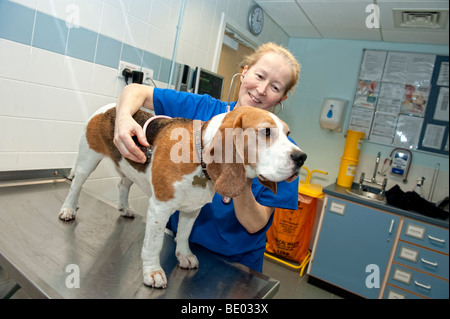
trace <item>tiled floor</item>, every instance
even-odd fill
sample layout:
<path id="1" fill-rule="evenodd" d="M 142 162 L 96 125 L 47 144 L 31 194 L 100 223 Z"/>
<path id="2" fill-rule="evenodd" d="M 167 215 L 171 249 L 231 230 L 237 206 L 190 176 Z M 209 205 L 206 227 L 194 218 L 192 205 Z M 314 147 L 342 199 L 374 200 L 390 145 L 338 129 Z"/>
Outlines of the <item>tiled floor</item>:
<path id="1" fill-rule="evenodd" d="M 270 277 L 277 279 L 281 282 L 279 291 L 274 298 L 277 299 L 339 299 L 340 297 L 318 287 L 308 283 L 308 275 L 305 273 L 301 278 L 298 271 L 289 268 L 269 259 L 265 258 L 263 269 L 263 273 Z M 0 296 L 13 286 L 14 282 L 3 269 L 0 268 Z M 23 289 L 20 289 L 10 298 L 17 299 L 30 298 Z"/>
<path id="2" fill-rule="evenodd" d="M 302 277 L 299 276 L 300 272 L 271 260 L 266 257 L 263 266 L 263 274 L 280 281 L 280 289 L 273 299 L 342 299 L 342 298 L 334 294 L 309 283 L 308 282 L 308 276 L 305 271 Z"/>

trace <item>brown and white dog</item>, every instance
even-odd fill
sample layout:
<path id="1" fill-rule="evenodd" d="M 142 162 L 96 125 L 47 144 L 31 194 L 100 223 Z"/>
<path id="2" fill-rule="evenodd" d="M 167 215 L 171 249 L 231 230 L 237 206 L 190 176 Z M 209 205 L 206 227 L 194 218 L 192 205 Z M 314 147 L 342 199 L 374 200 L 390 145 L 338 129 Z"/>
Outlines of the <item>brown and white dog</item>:
<path id="1" fill-rule="evenodd" d="M 211 202 L 215 192 L 228 197 L 238 196 L 243 190 L 247 180 L 257 177 L 263 185 L 272 189 L 276 194 L 276 182 L 285 180 L 292 181 L 297 177 L 306 156 L 298 147 L 288 140 L 289 127 L 273 114 L 257 108 L 246 106 L 241 106 L 230 112 L 217 115 L 207 122 L 196 121 L 179 118 L 156 118 L 147 125 L 146 136 L 151 148 L 149 160 L 144 164 L 133 162 L 123 157 L 113 143 L 115 116 L 116 112 L 114 104 L 109 104 L 96 112 L 89 120 L 80 141 L 79 152 L 76 164 L 72 171 L 73 180 L 67 197 L 59 213 L 59 218 L 66 220 L 74 219 L 77 209 L 77 204 L 82 185 L 104 157 L 111 157 L 121 177 L 119 188 L 120 195 L 118 208 L 124 216 L 133 217 L 134 213 L 128 202 L 129 189 L 134 182 L 150 197 L 148 208 L 144 241 L 141 255 L 143 262 L 143 280 L 146 285 L 154 287 L 166 287 L 167 281 L 165 274 L 160 265 L 160 252 L 162 248 L 165 227 L 172 213 L 179 209 L 180 213 L 176 245 L 176 256 L 182 268 L 198 268 L 198 261 L 189 248 L 188 240 L 193 224 L 201 209 L 205 204 Z M 138 111 L 133 117 L 142 127 L 151 116 L 148 112 Z"/>

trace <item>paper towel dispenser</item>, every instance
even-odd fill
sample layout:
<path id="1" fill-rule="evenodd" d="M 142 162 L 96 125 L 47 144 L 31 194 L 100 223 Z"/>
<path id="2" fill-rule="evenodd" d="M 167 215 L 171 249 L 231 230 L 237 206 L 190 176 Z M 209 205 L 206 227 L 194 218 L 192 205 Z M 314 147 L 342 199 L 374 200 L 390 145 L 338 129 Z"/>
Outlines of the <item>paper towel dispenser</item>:
<path id="1" fill-rule="evenodd" d="M 342 131 L 342 127 L 345 117 L 348 101 L 346 100 L 335 98 L 328 98 L 323 101 L 322 109 L 319 121 L 321 129 L 325 129 L 340 132 Z"/>

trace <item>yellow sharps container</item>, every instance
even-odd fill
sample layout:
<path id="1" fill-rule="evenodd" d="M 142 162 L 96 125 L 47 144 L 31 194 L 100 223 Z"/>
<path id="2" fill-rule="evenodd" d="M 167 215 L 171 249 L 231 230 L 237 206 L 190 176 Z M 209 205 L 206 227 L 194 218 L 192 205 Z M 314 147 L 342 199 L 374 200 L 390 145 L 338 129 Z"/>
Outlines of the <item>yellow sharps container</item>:
<path id="1" fill-rule="evenodd" d="M 337 180 L 337 185 L 349 188 L 352 186 L 354 177 L 356 173 L 358 162 L 359 164 L 359 156 L 362 145 L 364 138 L 365 133 L 351 130 L 347 130 L 347 136 L 343 155 L 341 159 L 340 167 Z"/>

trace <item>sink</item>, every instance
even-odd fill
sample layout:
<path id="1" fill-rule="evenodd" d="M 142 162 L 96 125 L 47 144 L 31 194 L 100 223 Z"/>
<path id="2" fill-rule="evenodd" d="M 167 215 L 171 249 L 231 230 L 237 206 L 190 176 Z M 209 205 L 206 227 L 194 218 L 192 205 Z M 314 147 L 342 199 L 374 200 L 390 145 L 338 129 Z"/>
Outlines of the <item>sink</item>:
<path id="1" fill-rule="evenodd" d="M 372 192 L 364 190 L 356 189 L 348 189 L 345 191 L 350 194 L 357 197 L 362 198 L 373 201 L 381 202 L 382 203 L 386 203 L 386 198 L 383 196 L 381 196 L 377 193 Z"/>

